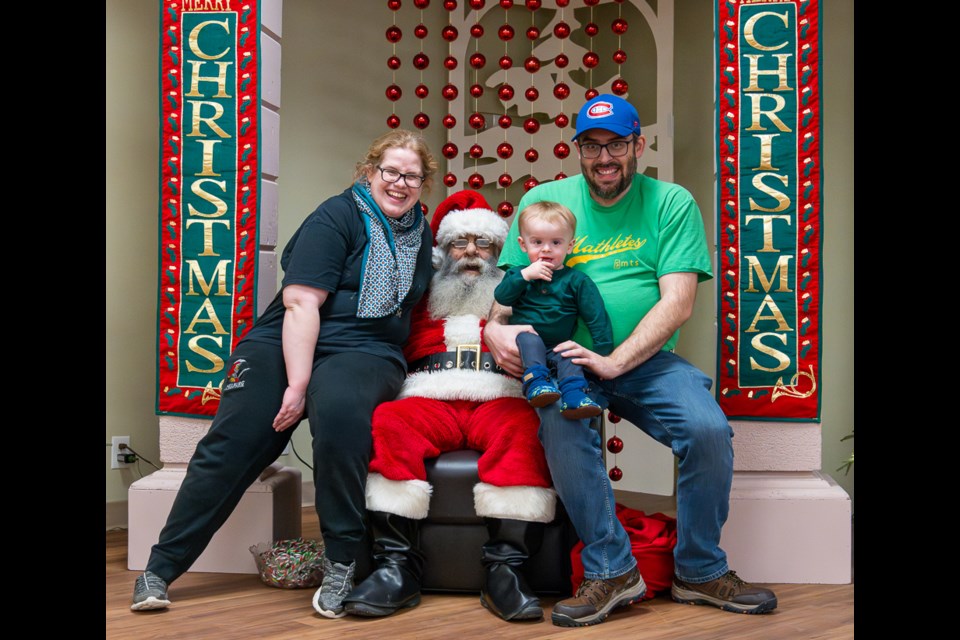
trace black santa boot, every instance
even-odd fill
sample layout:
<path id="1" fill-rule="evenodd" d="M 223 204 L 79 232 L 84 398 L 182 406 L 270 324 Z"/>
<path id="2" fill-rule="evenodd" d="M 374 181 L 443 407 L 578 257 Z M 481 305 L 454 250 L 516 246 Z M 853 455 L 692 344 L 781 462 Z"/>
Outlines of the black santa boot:
<path id="1" fill-rule="evenodd" d="M 482 548 L 481 561 L 485 568 L 484 582 L 481 594 L 481 604 L 506 621 L 539 620 L 543 618 L 543 611 L 538 598 L 528 584 L 522 572 L 522 565 L 541 547 L 544 523 L 505 519 L 486 518 L 489 538 Z"/>
<path id="2" fill-rule="evenodd" d="M 369 517 L 374 538 L 373 555 L 377 568 L 342 601 L 347 614 L 368 617 L 387 616 L 402 608 L 414 607 L 420 603 L 420 590 L 424 555 L 419 551 L 419 521 L 385 512 L 369 511 Z"/>

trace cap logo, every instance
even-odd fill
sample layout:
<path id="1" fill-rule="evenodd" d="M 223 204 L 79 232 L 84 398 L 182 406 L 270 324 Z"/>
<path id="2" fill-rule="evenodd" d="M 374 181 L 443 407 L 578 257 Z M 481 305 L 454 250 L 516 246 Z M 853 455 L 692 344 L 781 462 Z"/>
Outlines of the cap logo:
<path id="1" fill-rule="evenodd" d="M 590 118 L 601 118 L 614 115 L 613 106 L 610 102 L 598 102 L 589 108 L 586 115 Z"/>

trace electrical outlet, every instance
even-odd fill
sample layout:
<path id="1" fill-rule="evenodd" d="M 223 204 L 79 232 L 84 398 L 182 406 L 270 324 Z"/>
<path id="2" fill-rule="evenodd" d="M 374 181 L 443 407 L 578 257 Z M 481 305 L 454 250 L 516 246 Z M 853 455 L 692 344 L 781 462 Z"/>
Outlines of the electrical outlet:
<path id="1" fill-rule="evenodd" d="M 120 450 L 119 445 L 122 443 L 129 446 L 130 442 L 130 436 L 112 436 L 111 461 L 111 469 L 118 469 L 130 467 L 132 463 L 127 463 L 118 461 L 118 456 L 126 452 Z"/>

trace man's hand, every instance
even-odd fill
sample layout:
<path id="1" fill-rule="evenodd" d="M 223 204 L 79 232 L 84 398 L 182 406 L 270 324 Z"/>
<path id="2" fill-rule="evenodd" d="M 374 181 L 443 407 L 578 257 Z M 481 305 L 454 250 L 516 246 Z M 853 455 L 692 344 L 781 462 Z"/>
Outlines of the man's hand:
<path id="1" fill-rule="evenodd" d="M 507 325 L 488 321 L 484 329 L 484 341 L 499 366 L 512 375 L 518 378 L 522 376 L 524 369 L 516 342 L 516 338 L 519 333 L 526 332 L 537 333 L 531 325 Z"/>
<path id="2" fill-rule="evenodd" d="M 548 282 L 552 281 L 553 270 L 549 262 L 538 260 L 521 270 L 521 274 L 526 281 L 543 280 Z"/>
<path id="3" fill-rule="evenodd" d="M 281 432 L 298 423 L 305 410 L 305 393 L 302 391 L 298 391 L 288 386 L 285 391 L 280 409 L 273 422 L 274 431 Z"/>
<path id="4" fill-rule="evenodd" d="M 612 356 L 603 356 L 592 351 L 571 340 L 556 345 L 553 350 L 566 358 L 571 358 L 573 363 L 582 366 L 602 380 L 615 378 L 623 373 L 624 369 Z"/>

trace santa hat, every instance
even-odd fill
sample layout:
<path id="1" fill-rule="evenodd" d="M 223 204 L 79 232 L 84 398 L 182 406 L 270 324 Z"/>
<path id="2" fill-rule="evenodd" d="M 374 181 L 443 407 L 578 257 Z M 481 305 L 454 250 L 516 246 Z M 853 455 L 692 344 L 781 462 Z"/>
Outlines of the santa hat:
<path id="1" fill-rule="evenodd" d="M 487 238 L 499 247 L 503 247 L 508 231 L 508 225 L 490 206 L 486 200 L 480 193 L 470 190 L 461 190 L 449 196 L 438 205 L 432 217 L 431 228 L 434 238 L 433 261 L 435 268 L 441 263 L 445 251 L 444 247 L 450 242 L 464 235 L 473 235 Z"/>

